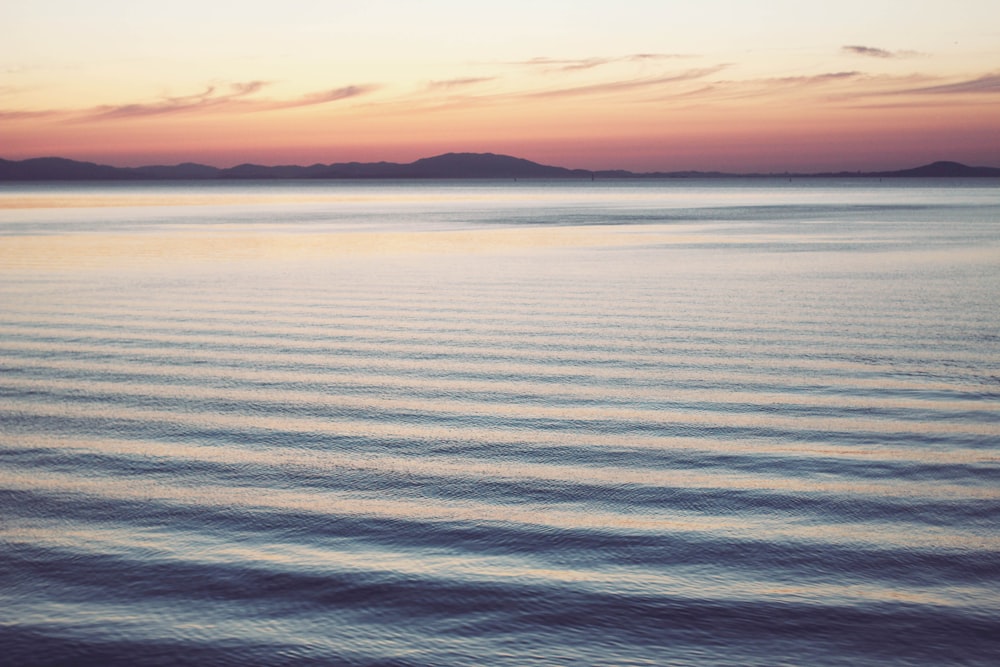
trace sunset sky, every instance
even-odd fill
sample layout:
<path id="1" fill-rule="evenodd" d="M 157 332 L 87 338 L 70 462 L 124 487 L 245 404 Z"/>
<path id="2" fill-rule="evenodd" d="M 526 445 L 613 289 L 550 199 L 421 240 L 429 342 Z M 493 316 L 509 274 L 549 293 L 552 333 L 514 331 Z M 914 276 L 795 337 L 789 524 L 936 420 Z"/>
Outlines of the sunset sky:
<path id="1" fill-rule="evenodd" d="M 118 165 L 194 162 L 225 166 L 246 162 L 274 164 L 384 160 L 402 162 L 449 151 L 498 152 L 574 168 L 654 170 L 794 171 L 901 168 L 943 159 L 1000 167 L 1000 1 L 919 2 L 914 0 L 700 0 L 534 1 L 268 0 L 1 0 L 0 5 L 0 158 L 13 159 L 54 155 Z"/>

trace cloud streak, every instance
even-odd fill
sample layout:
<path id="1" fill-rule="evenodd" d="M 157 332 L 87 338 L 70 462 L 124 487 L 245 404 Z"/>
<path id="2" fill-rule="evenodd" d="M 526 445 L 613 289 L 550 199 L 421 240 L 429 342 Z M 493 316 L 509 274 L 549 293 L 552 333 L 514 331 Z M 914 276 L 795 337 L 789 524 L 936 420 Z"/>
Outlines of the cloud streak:
<path id="1" fill-rule="evenodd" d="M 325 104 L 347 99 L 368 93 L 377 87 L 369 85 L 353 85 L 307 94 L 296 98 L 281 100 L 251 98 L 270 83 L 263 81 L 250 81 L 230 84 L 221 90 L 216 86 L 208 86 L 204 91 L 187 96 L 167 97 L 155 102 L 96 107 L 77 120 L 86 121 L 102 121 L 131 119 L 172 114 L 227 110 L 238 112 L 261 112 Z"/>
<path id="2" fill-rule="evenodd" d="M 630 79 L 523 93 L 520 97 L 537 99 L 617 93 L 658 87 L 669 84 L 690 81 L 704 78 L 724 69 L 728 65 L 719 65 L 712 67 L 689 70 L 676 74 L 665 76 Z"/>
<path id="3" fill-rule="evenodd" d="M 498 77 L 469 77 L 467 78 L 461 78 L 436 81 L 432 81 L 427 84 L 427 89 L 434 91 L 443 90 L 452 90 L 476 85 L 493 81 Z"/>
<path id="4" fill-rule="evenodd" d="M 856 79 L 863 76 L 862 72 L 855 70 L 850 71 L 831 72 L 814 75 L 765 79 L 767 82 L 800 86 L 808 86 L 846 80 Z"/>
<path id="5" fill-rule="evenodd" d="M 846 98 L 850 99 L 870 100 L 881 98 L 895 100 L 890 102 L 859 105 L 855 108 L 911 108 L 960 104 L 965 106 L 982 103 L 991 96 L 1000 94 L 1000 73 L 991 73 L 975 78 L 947 83 L 933 83 L 934 78 L 914 76 L 886 80 L 882 79 L 873 80 L 881 83 L 880 87 L 857 91 Z M 914 86 L 917 81 L 931 85 Z M 947 99 L 958 97 L 960 101 Z M 995 103 L 995 99 L 987 103 Z M 911 85 L 902 87 L 906 83 Z"/>
<path id="6" fill-rule="evenodd" d="M 852 70 L 801 76 L 746 79 L 742 80 L 716 80 L 696 89 L 671 94 L 661 99 L 679 101 L 700 106 L 744 100 L 760 99 L 769 103 L 780 96 L 790 100 L 789 95 L 802 96 L 829 91 L 831 87 L 840 91 L 844 86 L 867 78 L 864 72 Z"/>
<path id="7" fill-rule="evenodd" d="M 538 57 L 527 60 L 512 62 L 513 65 L 541 68 L 553 71 L 566 72 L 587 70 L 606 65 L 625 62 L 646 62 L 670 59 L 679 59 L 693 57 L 687 54 L 639 53 L 615 57 L 594 57 L 570 59 L 556 59 L 545 57 Z"/>
<path id="8" fill-rule="evenodd" d="M 995 94 L 1000 93 L 1000 73 L 995 73 L 973 79 L 947 84 L 915 88 L 899 91 L 898 94 L 930 94 L 934 95 L 973 94 Z"/>
<path id="9" fill-rule="evenodd" d="M 298 98 L 284 101 L 270 102 L 262 101 L 257 108 L 249 110 L 267 110 L 286 109 L 325 104 L 332 102 L 344 100 L 363 95 L 376 90 L 378 86 L 370 85 L 352 85 L 304 95 Z"/>
<path id="10" fill-rule="evenodd" d="M 36 111 L 16 110 L 0 110 L 0 120 L 17 121 L 31 119 L 37 119 L 58 116 L 62 112 L 51 110 L 40 110 Z"/>
<path id="11" fill-rule="evenodd" d="M 919 52 L 906 50 L 902 51 L 891 51 L 880 48 L 861 45 L 846 45 L 841 48 L 842 52 L 846 54 L 881 59 L 894 59 L 915 57 L 921 55 Z"/>
<path id="12" fill-rule="evenodd" d="M 230 84 L 228 93 L 219 93 L 216 86 L 209 86 L 202 92 L 187 96 L 167 97 L 157 102 L 145 104 L 130 104 L 98 107 L 87 116 L 87 120 L 109 120 L 142 117 L 198 111 L 226 105 L 241 98 L 257 92 L 267 84 L 258 80 L 249 82 Z"/>

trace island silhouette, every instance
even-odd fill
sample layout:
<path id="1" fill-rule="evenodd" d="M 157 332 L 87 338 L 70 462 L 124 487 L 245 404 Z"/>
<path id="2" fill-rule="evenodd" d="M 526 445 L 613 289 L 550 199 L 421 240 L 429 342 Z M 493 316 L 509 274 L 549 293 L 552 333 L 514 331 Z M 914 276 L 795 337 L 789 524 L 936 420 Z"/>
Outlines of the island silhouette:
<path id="1" fill-rule="evenodd" d="M 490 153 L 447 153 L 406 163 L 380 162 L 367 163 L 355 162 L 325 164 L 272 166 L 244 164 L 229 168 L 220 168 L 188 162 L 170 166 L 160 165 L 133 167 L 118 167 L 56 157 L 35 158 L 18 161 L 0 159 L 0 181 L 34 181 L 67 180 L 78 181 L 147 180 L 274 179 L 591 179 L 761 177 L 873 177 L 886 178 L 921 177 L 1000 177 L 1000 168 L 968 166 L 957 162 L 941 161 L 909 169 L 873 172 L 851 171 L 816 173 L 731 173 L 712 171 L 635 172 L 624 170 L 587 170 L 545 165 L 521 158 Z"/>

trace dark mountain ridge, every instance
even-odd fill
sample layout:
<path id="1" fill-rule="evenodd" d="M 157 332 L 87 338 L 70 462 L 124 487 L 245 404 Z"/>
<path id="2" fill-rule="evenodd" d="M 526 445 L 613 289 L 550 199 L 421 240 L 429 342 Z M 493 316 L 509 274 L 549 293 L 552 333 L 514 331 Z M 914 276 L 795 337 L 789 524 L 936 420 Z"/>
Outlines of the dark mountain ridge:
<path id="1" fill-rule="evenodd" d="M 1000 169 L 989 167 L 972 167 L 957 162 L 947 161 L 938 161 L 924 166 L 887 173 L 895 176 L 906 177 L 984 177 L 996 176 L 1000 175 Z"/>
<path id="2" fill-rule="evenodd" d="M 193 163 L 131 167 L 117 167 L 55 157 L 36 158 L 19 161 L 0 160 L 0 181 L 170 180 L 249 179 L 389 179 L 394 178 L 417 179 L 499 179 L 538 178 L 551 179 L 570 178 L 581 179 L 756 177 L 780 176 L 787 177 L 1000 177 L 1000 168 L 967 166 L 956 162 L 941 161 L 910 169 L 879 172 L 847 172 L 808 174 L 747 174 L 689 171 L 639 173 L 622 170 L 603 170 L 595 171 L 544 165 L 521 158 L 490 153 L 448 153 L 403 164 L 390 162 L 313 164 L 309 166 L 287 165 L 271 166 L 244 164 L 229 168 L 219 168 Z"/>

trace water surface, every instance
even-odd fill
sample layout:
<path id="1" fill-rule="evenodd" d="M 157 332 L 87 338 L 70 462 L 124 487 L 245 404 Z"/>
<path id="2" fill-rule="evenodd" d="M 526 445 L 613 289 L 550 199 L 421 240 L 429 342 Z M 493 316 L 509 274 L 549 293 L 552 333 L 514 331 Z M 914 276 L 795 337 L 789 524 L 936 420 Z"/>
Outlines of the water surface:
<path id="1" fill-rule="evenodd" d="M 994 180 L 754 180 L 575 182 L 301 182 L 0 185 L 0 627 L 4 659 L 19 665 L 989 665 L 1000 655 L 1000 330 L 1000 190 Z"/>

